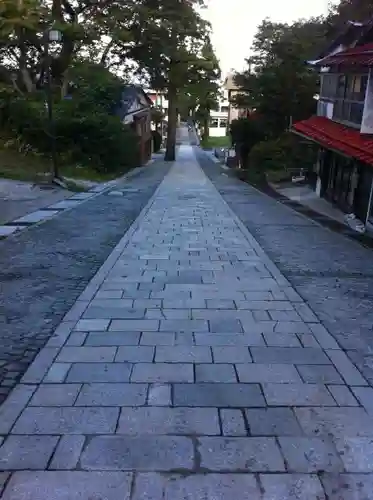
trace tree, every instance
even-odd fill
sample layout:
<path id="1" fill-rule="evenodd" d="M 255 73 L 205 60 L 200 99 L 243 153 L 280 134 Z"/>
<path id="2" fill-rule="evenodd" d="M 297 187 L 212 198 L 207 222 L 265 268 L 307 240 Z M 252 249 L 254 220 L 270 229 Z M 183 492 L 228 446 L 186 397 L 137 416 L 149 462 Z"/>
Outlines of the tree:
<path id="1" fill-rule="evenodd" d="M 68 71 L 75 60 L 88 57 L 92 61 L 108 66 L 119 52 L 122 54 L 131 37 L 128 27 L 137 6 L 137 0 L 128 0 L 124 3 L 120 0 L 43 0 L 2 0 L 0 7 L 0 78 L 14 87 L 19 92 L 32 92 L 43 85 L 47 61 L 45 57 L 44 44 L 47 30 L 53 27 L 62 32 L 62 39 L 60 44 L 51 45 L 52 59 L 52 75 L 54 87 L 61 89 L 62 97 L 66 92 L 69 78 Z"/>
<path id="2" fill-rule="evenodd" d="M 195 96 L 196 101 L 195 120 L 202 124 L 204 134 L 203 139 L 204 141 L 208 140 L 210 112 L 217 109 L 219 104 L 220 91 L 219 90 L 219 80 L 221 76 L 221 72 L 218 61 L 209 37 L 207 37 L 204 46 L 203 45 L 201 56 L 204 62 L 204 67 L 201 69 L 199 77 L 195 84 L 190 89 L 191 94 Z"/>
<path id="3" fill-rule="evenodd" d="M 314 18 L 307 20 L 300 20 L 290 25 L 281 23 L 273 23 L 267 19 L 260 25 L 254 39 L 253 48 L 254 55 L 250 60 L 251 70 L 237 76 L 237 84 L 248 92 L 237 98 L 241 105 L 245 103 L 246 107 L 253 109 L 260 115 L 269 136 L 276 137 L 289 127 L 293 120 L 299 120 L 307 117 L 315 111 L 316 105 L 314 97 L 318 90 L 318 75 L 306 65 L 306 60 L 312 58 L 318 51 L 323 43 L 323 38 L 327 28 L 323 18 Z"/>
<path id="4" fill-rule="evenodd" d="M 141 0 L 141 7 L 134 17 L 131 31 L 134 42 L 133 46 L 129 53 L 139 64 L 140 68 L 148 74 L 152 87 L 158 90 L 166 89 L 169 102 L 168 115 L 168 129 L 166 151 L 165 157 L 166 161 L 174 161 L 175 157 L 178 97 L 183 90 L 196 81 L 203 64 L 201 57 L 201 52 L 207 33 L 208 25 L 196 11 L 195 7 L 202 4 L 203 0 Z"/>

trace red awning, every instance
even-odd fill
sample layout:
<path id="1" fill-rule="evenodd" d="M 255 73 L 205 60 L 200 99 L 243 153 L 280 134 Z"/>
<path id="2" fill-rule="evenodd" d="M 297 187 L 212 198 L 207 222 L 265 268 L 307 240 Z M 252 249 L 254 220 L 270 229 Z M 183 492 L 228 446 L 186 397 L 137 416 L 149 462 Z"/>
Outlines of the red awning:
<path id="1" fill-rule="evenodd" d="M 373 44 L 370 43 L 340 52 L 336 54 L 328 56 L 323 59 L 319 60 L 315 65 L 323 67 L 340 65 L 349 66 L 366 66 L 368 67 L 373 66 Z"/>
<path id="2" fill-rule="evenodd" d="M 314 116 L 306 120 L 298 122 L 293 125 L 293 131 L 313 140 L 326 148 L 332 149 L 346 155 L 359 160 L 368 164 L 373 165 L 373 136 L 363 135 L 358 131 L 335 122 L 327 118 L 318 116 Z"/>

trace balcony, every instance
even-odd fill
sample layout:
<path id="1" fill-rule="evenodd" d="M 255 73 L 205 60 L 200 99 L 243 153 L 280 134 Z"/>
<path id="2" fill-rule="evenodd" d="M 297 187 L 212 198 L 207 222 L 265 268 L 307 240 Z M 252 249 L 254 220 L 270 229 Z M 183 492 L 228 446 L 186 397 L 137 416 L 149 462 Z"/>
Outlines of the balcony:
<path id="1" fill-rule="evenodd" d="M 331 74 L 325 74 L 321 76 L 322 80 L 321 85 L 320 100 L 318 104 L 318 115 L 323 116 L 356 129 L 360 129 L 363 119 L 365 98 L 367 90 L 368 78 L 368 74 L 341 74 L 333 73 Z"/>
<path id="2" fill-rule="evenodd" d="M 333 113 L 333 120 L 344 123 L 354 128 L 360 129 L 362 121 L 364 109 L 364 101 L 337 100 L 334 104 Z"/>

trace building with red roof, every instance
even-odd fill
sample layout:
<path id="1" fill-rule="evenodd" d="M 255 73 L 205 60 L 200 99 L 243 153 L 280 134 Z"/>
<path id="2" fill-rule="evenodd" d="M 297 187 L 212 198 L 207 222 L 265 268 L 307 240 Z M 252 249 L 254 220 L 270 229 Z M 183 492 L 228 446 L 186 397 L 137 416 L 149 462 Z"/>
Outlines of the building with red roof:
<path id="1" fill-rule="evenodd" d="M 293 125 L 293 132 L 319 145 L 319 152 L 317 164 L 315 168 L 317 175 L 316 192 L 327 199 L 347 213 L 353 213 L 365 224 L 373 223 L 373 50 L 373 20 L 363 23 L 349 23 L 344 32 L 314 61 L 307 62 L 320 72 L 320 91 L 317 115 Z"/>

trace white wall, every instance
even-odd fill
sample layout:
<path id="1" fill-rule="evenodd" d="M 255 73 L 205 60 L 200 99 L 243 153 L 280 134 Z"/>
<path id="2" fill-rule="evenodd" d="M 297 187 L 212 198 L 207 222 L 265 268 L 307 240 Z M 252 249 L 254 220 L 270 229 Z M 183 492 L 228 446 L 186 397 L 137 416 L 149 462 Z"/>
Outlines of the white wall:
<path id="1" fill-rule="evenodd" d="M 366 93 L 362 123 L 360 132 L 364 134 L 373 134 L 373 78 L 372 69 L 369 70 L 369 76 Z"/>

